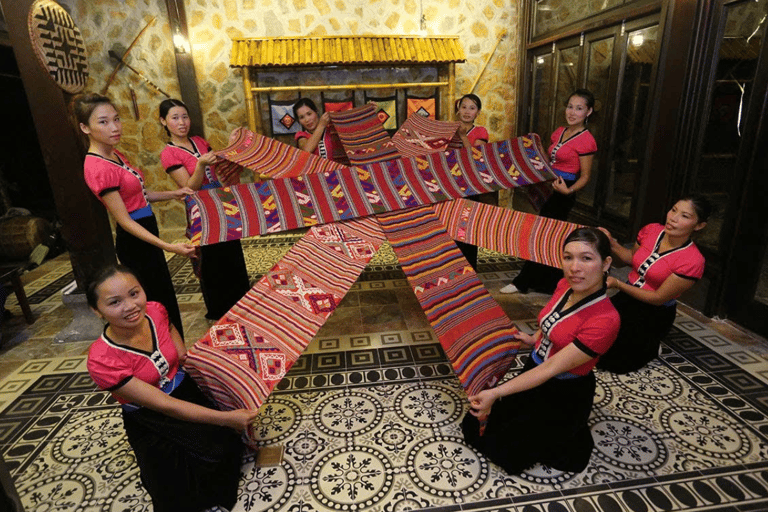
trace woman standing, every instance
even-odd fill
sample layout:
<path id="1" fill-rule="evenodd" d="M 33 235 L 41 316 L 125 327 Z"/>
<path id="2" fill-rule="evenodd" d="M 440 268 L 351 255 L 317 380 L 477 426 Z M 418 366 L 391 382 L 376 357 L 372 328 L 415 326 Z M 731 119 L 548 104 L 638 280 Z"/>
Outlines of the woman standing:
<path id="1" fill-rule="evenodd" d="M 705 227 L 712 208 L 708 200 L 698 196 L 689 196 L 676 202 L 667 214 L 665 224 L 648 224 L 639 231 L 634 248 L 625 248 L 612 238 L 607 230 L 602 230 L 610 237 L 613 256 L 622 264 L 633 266 L 626 283 L 612 277 L 608 277 L 608 287 L 620 290 L 611 300 L 621 316 L 621 329 L 614 345 L 599 362 L 598 368 L 622 374 L 639 369 L 658 356 L 661 341 L 670 331 L 676 315 L 676 299 L 695 284 L 704 275 L 705 259 L 691 239 L 692 235 Z"/>
<path id="2" fill-rule="evenodd" d="M 594 154 L 597 150 L 596 141 L 587 128 L 588 120 L 593 111 L 595 100 L 591 92 L 585 89 L 578 89 L 571 94 L 566 105 L 565 116 L 567 125 L 559 128 L 552 134 L 549 150 L 550 164 L 558 178 L 553 183 L 553 193 L 542 206 L 539 212 L 539 216 L 561 220 L 566 220 L 575 203 L 575 194 L 589 183 Z M 500 289 L 502 293 L 526 293 L 531 289 L 551 294 L 562 275 L 559 270 L 538 263 L 526 262 L 512 283 Z"/>
<path id="3" fill-rule="evenodd" d="M 518 340 L 535 346 L 521 373 L 507 382 L 469 397 L 470 409 L 462 424 L 465 440 L 510 474 L 518 473 L 538 462 L 561 471 L 578 472 L 586 469 L 594 443 L 587 423 L 591 409 L 596 385 L 593 369 L 599 357 L 611 346 L 619 330 L 619 316 L 606 295 L 605 277 L 611 263 L 610 243 L 605 235 L 595 228 L 578 228 L 569 235 L 563 245 L 562 268 L 565 278 L 559 282 L 554 294 L 538 316 L 540 327 L 533 336 L 520 332 Z M 477 416 L 487 416 L 487 423 L 482 431 Z M 533 430 L 535 435 L 525 435 Z"/>
<path id="4" fill-rule="evenodd" d="M 242 410 L 218 411 L 180 366 L 184 362 L 186 349 L 180 335 L 169 321 L 165 308 L 157 302 L 148 302 L 145 293 L 132 271 L 125 267 L 111 267 L 104 270 L 89 286 L 87 292 L 88 303 L 97 315 L 107 322 L 102 335 L 89 349 L 87 364 L 90 375 L 99 388 L 110 391 L 121 406 L 125 430 L 139 467 L 142 484 L 151 495 L 154 511 L 199 511 L 216 506 L 231 508 L 236 503 L 243 446 L 236 431 L 244 431 L 257 415 L 256 411 Z"/>
<path id="5" fill-rule="evenodd" d="M 187 188 L 194 190 L 217 188 L 222 186 L 216 173 L 216 158 L 208 142 L 198 136 L 189 137 L 190 121 L 186 105 L 178 99 L 166 99 L 159 106 L 160 121 L 171 139 L 160 155 L 161 164 L 181 190 Z M 206 319 L 218 320 L 238 301 L 246 294 L 250 287 L 250 283 L 240 240 L 235 240 L 206 246 L 200 248 L 199 274 L 202 293 L 207 310 Z M 229 184 L 240 182 L 236 176 Z"/>
<path id="6" fill-rule="evenodd" d="M 457 116 L 461 124 L 457 132 L 462 140 L 463 145 L 467 148 L 488 143 L 489 137 L 487 130 L 482 126 L 476 126 L 474 123 L 482 108 L 481 100 L 477 95 L 470 93 L 461 97 L 455 104 Z M 458 241 L 455 242 L 473 269 L 477 270 L 477 264 L 478 250 L 477 246 Z M 498 193 L 494 191 L 466 197 L 469 199 L 494 206 L 498 204 Z"/>
<path id="7" fill-rule="evenodd" d="M 168 310 L 171 321 L 183 337 L 183 328 L 177 300 L 163 250 L 189 257 L 194 257 L 195 249 L 192 245 L 184 243 L 170 244 L 159 238 L 158 224 L 149 203 L 172 199 L 181 199 L 193 191 L 187 187 L 173 191 L 157 192 L 145 190 L 143 173 L 132 165 L 116 148 L 121 138 L 122 126 L 119 114 L 109 98 L 96 94 L 85 94 L 75 98 L 73 105 L 75 116 L 82 131 L 88 136 L 89 146 L 84 165 L 85 180 L 88 186 L 104 205 L 117 223 L 115 243 L 117 257 L 122 264 L 130 268 L 136 273 L 145 289 L 149 299 L 163 303 Z"/>

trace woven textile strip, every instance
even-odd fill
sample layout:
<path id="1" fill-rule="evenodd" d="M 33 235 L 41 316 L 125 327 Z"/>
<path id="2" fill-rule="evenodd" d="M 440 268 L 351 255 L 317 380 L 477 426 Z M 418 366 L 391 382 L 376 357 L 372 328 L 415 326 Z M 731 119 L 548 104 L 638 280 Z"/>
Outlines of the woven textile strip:
<path id="1" fill-rule="evenodd" d="M 225 409 L 240 408 L 258 409 L 274 387 L 295 362 L 349 290 L 385 239 L 378 221 L 370 217 L 311 229 L 249 292 L 190 349 L 185 367 L 209 396 Z"/>
<path id="2" fill-rule="evenodd" d="M 396 158 L 399 156 L 377 115 L 377 107 L 371 103 L 357 108 L 341 112 L 330 112 L 331 119 L 345 149 L 351 165 L 362 165 L 373 162 L 379 162 Z"/>
<path id="3" fill-rule="evenodd" d="M 461 122 L 438 121 L 416 114 L 409 117 L 391 139 L 401 156 L 415 156 L 447 149 L 448 147 L 457 148 L 462 146 L 461 139 L 456 135 Z"/>
<path id="4" fill-rule="evenodd" d="M 291 178 L 270 180 L 260 184 L 240 184 L 222 189 L 200 190 L 186 200 L 190 229 L 199 228 L 203 234 L 191 233 L 191 240 L 202 245 L 251 236 L 310 226 L 447 200 L 499 189 L 527 185 L 554 177 L 537 149 L 536 137 L 525 136 L 512 140 L 394 160 L 358 168 L 341 167 L 334 171 Z"/>
<path id="5" fill-rule="evenodd" d="M 504 375 L 514 361 L 520 342 L 513 337 L 518 331 L 484 287 L 443 226 L 430 205 L 379 215 L 378 218 L 431 325 L 451 362 L 460 381 L 470 396 L 493 385 Z"/>
<path id="6" fill-rule="evenodd" d="M 261 179 L 272 179 L 298 176 L 304 174 L 328 172 L 345 167 L 331 160 L 325 159 L 280 142 L 274 139 L 257 134 L 245 128 L 239 128 L 232 134 L 230 146 L 215 152 L 216 156 L 223 161 L 224 167 L 244 167 L 251 170 Z M 220 162 L 217 166 L 217 171 L 222 167 Z"/>
<path id="7" fill-rule="evenodd" d="M 439 203 L 434 207 L 443 225 L 447 227 L 448 233 L 453 239 L 476 245 L 498 252 L 555 267 L 560 267 L 563 243 L 568 235 L 580 225 L 489 205 L 463 199 L 459 199 L 455 201 Z"/>

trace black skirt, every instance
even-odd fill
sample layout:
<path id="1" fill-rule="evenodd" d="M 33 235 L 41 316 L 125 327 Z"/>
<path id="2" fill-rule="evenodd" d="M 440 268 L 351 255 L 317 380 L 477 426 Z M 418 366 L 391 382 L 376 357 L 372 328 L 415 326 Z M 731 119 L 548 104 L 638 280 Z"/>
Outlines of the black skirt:
<path id="1" fill-rule="evenodd" d="M 534 262 L 527 261 L 523 266 L 520 272 L 512 282 L 520 292 L 525 293 L 532 289 L 544 293 L 552 294 L 563 275 L 562 269 L 549 266 Z M 554 192 L 541 207 L 538 216 L 566 221 L 575 203 L 575 194 L 566 195 Z M 570 187 L 576 181 L 566 181 L 566 185 Z"/>
<path id="2" fill-rule="evenodd" d="M 188 422 L 170 417 L 146 408 L 131 412 L 123 411 L 124 424 L 129 442 L 134 451 L 140 471 L 141 480 L 151 497 L 154 511 L 197 512 L 217 505 L 232 509 L 237 499 L 243 445 L 238 434 L 232 429 L 206 424 Z M 215 408 L 188 375 L 170 396 L 210 408 Z"/>
<path id="3" fill-rule="evenodd" d="M 126 266 L 135 272 L 149 300 L 161 303 L 168 312 L 170 321 L 176 327 L 183 339 L 183 329 L 180 312 L 174 288 L 163 250 L 136 237 L 124 230 L 121 226 L 117 224 L 115 245 L 117 256 L 121 264 Z M 136 220 L 140 225 L 156 236 L 159 236 L 158 226 L 154 215 Z"/>
<path id="4" fill-rule="evenodd" d="M 479 432 L 479 420 L 468 412 L 463 420 L 462 425 L 465 441 L 510 474 L 518 474 L 538 462 L 560 471 L 581 472 L 587 467 L 594 444 L 588 425 L 596 384 L 594 373 L 590 372 L 587 376 L 561 380 L 553 378 L 539 386 L 523 392 L 507 396 L 494 403 L 482 437 Z M 536 366 L 530 357 L 522 371 L 528 371 Z"/>
<path id="5" fill-rule="evenodd" d="M 206 318 L 218 320 L 247 293 L 250 288 L 250 282 L 240 240 L 234 240 L 201 247 L 200 256 L 200 280 L 202 293 L 207 310 Z"/>
<path id="6" fill-rule="evenodd" d="M 657 306 L 640 301 L 620 291 L 610 299 L 620 316 L 621 325 L 617 338 L 609 350 L 601 356 L 597 364 L 597 368 L 620 374 L 624 374 L 641 368 L 658 356 L 661 341 L 669 332 L 674 322 L 676 314 L 676 304 Z"/>

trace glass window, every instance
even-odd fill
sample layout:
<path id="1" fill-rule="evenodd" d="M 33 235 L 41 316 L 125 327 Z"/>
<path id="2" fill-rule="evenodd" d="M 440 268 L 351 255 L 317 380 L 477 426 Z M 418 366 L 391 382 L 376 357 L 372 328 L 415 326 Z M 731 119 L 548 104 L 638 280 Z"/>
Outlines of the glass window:
<path id="1" fill-rule="evenodd" d="M 626 3 L 631 3 L 632 0 L 536 0 L 534 7 L 534 37 L 567 25 L 587 18 L 601 12 Z"/>
<path id="2" fill-rule="evenodd" d="M 552 67 L 553 53 L 551 53 L 534 56 L 533 71 L 531 113 L 531 121 L 529 126 L 531 131 L 536 133 L 543 137 L 549 132 L 552 116 L 552 98 L 551 89 L 554 82 L 552 74 Z M 541 139 L 545 148 L 549 145 L 547 140 Z"/>
<path id="3" fill-rule="evenodd" d="M 648 104 L 651 74 L 656 63 L 658 39 L 658 24 L 627 33 L 626 56 L 622 81 L 619 85 L 620 93 L 615 130 L 615 143 L 610 164 L 605 209 L 620 218 L 629 218 L 633 198 L 636 192 L 642 170 L 642 157 L 644 149 L 645 136 L 643 125 Z"/>
<path id="4" fill-rule="evenodd" d="M 578 74 L 580 57 L 582 48 L 579 46 L 571 46 L 573 47 L 559 49 L 558 71 L 557 84 L 557 93 L 555 101 L 555 114 L 554 125 L 551 131 L 565 123 L 565 108 L 568 100 L 572 92 L 579 87 L 579 79 Z"/>
<path id="5" fill-rule="evenodd" d="M 593 94 L 595 98 L 595 105 L 593 113 L 589 118 L 588 128 L 599 144 L 608 138 L 603 139 L 605 132 L 605 119 L 602 108 L 606 103 L 610 93 L 611 66 L 613 58 L 614 39 L 613 35 L 607 38 L 596 40 L 588 43 L 587 87 Z M 577 199 L 580 203 L 593 206 L 595 202 L 595 196 L 599 175 L 599 151 L 607 151 L 607 147 L 598 147 L 598 153 L 593 161 L 590 180 L 583 190 L 578 194 Z"/>
<path id="6" fill-rule="evenodd" d="M 753 79 L 757 70 L 757 61 L 765 29 L 765 17 L 768 10 L 768 0 L 751 0 L 725 6 L 724 27 L 712 89 L 712 95 L 696 177 L 692 189 L 708 196 L 716 206 L 716 213 L 696 243 L 717 251 L 723 219 L 733 192 L 731 186 L 742 136 L 741 131 L 748 108 Z"/>

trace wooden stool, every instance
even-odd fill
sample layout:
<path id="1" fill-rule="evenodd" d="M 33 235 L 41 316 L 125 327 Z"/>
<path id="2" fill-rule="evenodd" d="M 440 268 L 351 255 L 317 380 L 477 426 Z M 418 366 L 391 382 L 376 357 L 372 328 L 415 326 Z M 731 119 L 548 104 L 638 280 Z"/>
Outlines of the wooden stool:
<path id="1" fill-rule="evenodd" d="M 23 268 L 22 266 L 15 265 L 17 266 L 0 266 L 0 284 L 10 284 L 15 294 L 24 316 L 27 323 L 30 324 L 34 323 L 34 317 L 30 308 L 24 288 L 20 278 Z"/>

